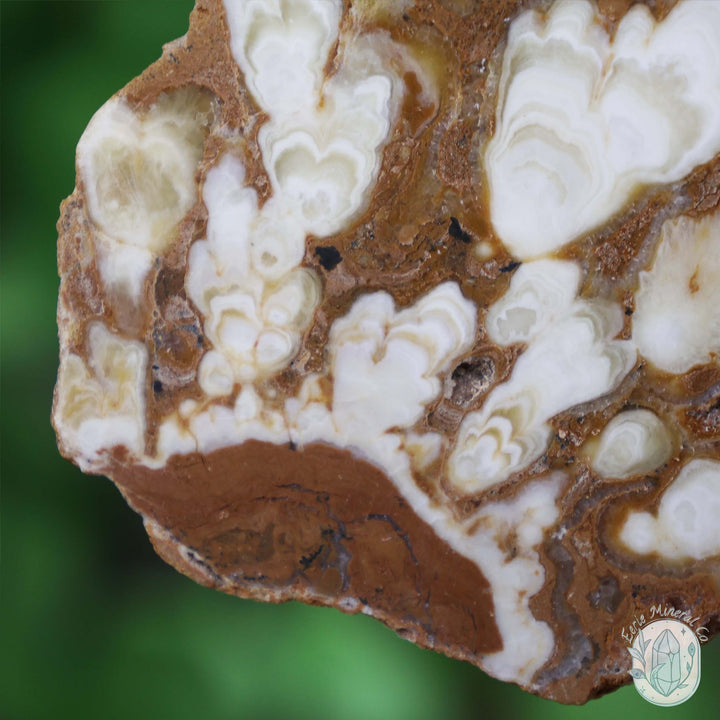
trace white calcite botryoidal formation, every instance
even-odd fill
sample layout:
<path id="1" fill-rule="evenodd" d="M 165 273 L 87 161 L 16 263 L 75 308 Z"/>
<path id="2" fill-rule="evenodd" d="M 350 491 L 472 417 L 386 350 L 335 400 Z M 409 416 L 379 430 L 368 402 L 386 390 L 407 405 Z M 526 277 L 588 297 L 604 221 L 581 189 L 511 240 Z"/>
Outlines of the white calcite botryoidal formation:
<path id="1" fill-rule="evenodd" d="M 63 203 L 58 229 L 60 366 L 52 413 L 60 450 L 86 472 L 110 476 L 142 520 L 160 556 L 198 582 L 236 595 L 274 602 L 294 599 L 372 615 L 418 644 L 473 663 L 496 677 L 560 702 L 580 703 L 630 681 L 630 659 L 620 632 L 638 612 L 662 602 L 689 613 L 711 634 L 720 619 L 720 193 L 720 0 L 440 2 L 436 0 L 198 0 L 187 35 L 165 46 L 162 58 L 98 109 L 78 144 L 76 191 Z"/>

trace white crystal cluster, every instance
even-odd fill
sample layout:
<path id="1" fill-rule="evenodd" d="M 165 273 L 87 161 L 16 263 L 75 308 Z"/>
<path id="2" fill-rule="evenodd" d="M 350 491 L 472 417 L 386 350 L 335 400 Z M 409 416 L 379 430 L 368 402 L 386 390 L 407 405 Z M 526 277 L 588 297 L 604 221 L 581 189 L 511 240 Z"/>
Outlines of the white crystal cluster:
<path id="1" fill-rule="evenodd" d="M 689 461 L 663 493 L 656 516 L 647 512 L 630 512 L 620 532 L 620 540 L 631 550 L 642 555 L 658 554 L 672 560 L 702 559 L 720 554 L 720 462 L 710 459 L 696 458 Z"/>
<path id="2" fill-rule="evenodd" d="M 287 443 L 290 439 L 284 414 L 266 407 L 264 402 L 252 385 L 246 385 L 237 395 L 232 405 L 185 400 L 176 412 L 165 418 L 159 428 L 156 454 L 151 457 L 145 456 L 139 460 L 150 468 L 163 467 L 171 455 L 195 452 L 208 453 L 220 448 L 233 446 L 251 439 L 274 443 Z"/>
<path id="3" fill-rule="evenodd" d="M 615 389 L 635 364 L 635 350 L 631 342 L 614 339 L 624 324 L 620 305 L 598 299 L 590 300 L 575 298 L 580 279 L 580 271 L 575 263 L 557 260 L 539 260 L 523 264 L 514 274 L 507 293 L 488 310 L 487 328 L 490 339 L 502 346 L 523 342 L 528 347 L 516 362 L 509 380 L 497 386 L 486 399 L 481 410 L 469 413 L 463 420 L 448 466 L 448 479 L 463 493 L 477 492 L 502 482 L 540 457 L 548 446 L 553 432 L 548 421 L 563 410 L 599 397 Z"/>
<path id="4" fill-rule="evenodd" d="M 317 394 L 312 390 L 320 378 L 309 377 L 301 395 L 309 402 L 291 402 L 295 438 L 298 442 L 335 436 L 346 446 L 364 446 L 387 441 L 391 430 L 412 427 L 423 415 L 428 404 L 438 397 L 441 388 L 438 374 L 449 369 L 451 363 L 470 349 L 475 336 L 476 312 L 474 304 L 465 299 L 455 283 L 445 283 L 438 286 L 408 309 L 396 312 L 392 298 L 385 293 L 368 294 L 356 301 L 348 314 L 333 323 L 328 343 L 329 373 L 333 379 L 331 409 L 310 399 Z"/>
<path id="5" fill-rule="evenodd" d="M 80 139 L 77 150 L 78 173 L 84 185 L 90 219 L 95 223 L 95 249 L 102 280 L 115 296 L 125 301 L 138 302 L 142 296 L 145 279 L 155 257 L 163 252 L 171 241 L 177 225 L 198 199 L 195 178 L 196 169 L 202 154 L 203 135 L 202 126 L 208 120 L 209 110 L 199 107 L 201 98 L 189 91 L 180 91 L 161 97 L 142 117 L 132 110 L 124 99 L 112 98 L 96 113 Z"/>
<path id="6" fill-rule="evenodd" d="M 720 150 L 720 3 L 715 0 L 681 1 L 662 22 L 656 22 L 647 6 L 638 2 L 625 14 L 612 40 L 596 19 L 596 8 L 587 0 L 558 0 L 546 16 L 535 10 L 521 14 L 511 25 L 503 62 L 497 111 L 497 127 L 484 158 L 490 192 L 492 221 L 499 239 L 517 258 L 530 259 L 550 253 L 603 223 L 622 208 L 642 185 L 677 181 Z"/>
<path id="7" fill-rule="evenodd" d="M 650 269 L 640 274 L 640 287 L 636 295 L 636 309 L 633 319 L 633 338 L 641 354 L 659 369 L 675 374 L 684 373 L 695 365 L 706 363 L 720 354 L 720 211 L 699 220 L 684 217 L 664 223 L 660 241 L 654 261 Z"/>
<path id="8" fill-rule="evenodd" d="M 145 447 L 145 396 L 147 349 L 143 343 L 124 339 L 108 331 L 103 323 L 97 321 L 88 328 L 86 354 L 89 359 L 89 368 L 78 354 L 63 352 L 58 378 L 58 394 L 55 415 L 56 421 L 62 429 L 62 442 L 83 470 L 90 471 L 103 467 L 105 462 L 103 455 L 110 448 L 120 445 L 136 456 L 143 456 Z"/>
<path id="9" fill-rule="evenodd" d="M 416 65 L 409 52 L 380 33 L 341 37 L 338 53 L 341 61 L 337 72 L 328 78 L 324 72 L 331 46 L 338 40 L 338 26 L 343 7 L 341 0 L 225 0 L 225 5 L 230 31 L 232 52 L 257 103 L 270 116 L 259 132 L 258 139 L 273 188 L 273 215 L 288 215 L 306 231 L 322 237 L 339 231 L 366 203 L 368 191 L 380 167 L 380 149 L 387 138 L 403 94 L 403 81 L 389 68 L 388 57 L 400 57 L 399 66 Z M 425 94 L 435 95 L 426 83 Z"/>
<path id="10" fill-rule="evenodd" d="M 661 370 L 678 374 L 715 359 L 720 351 L 720 213 L 697 221 L 684 218 L 666 222 L 652 267 L 641 274 L 630 341 L 615 340 L 622 324 L 618 305 L 598 300 L 576 300 L 581 270 L 569 262 L 536 259 L 551 254 L 614 216 L 644 185 L 677 181 L 720 152 L 720 1 L 681 0 L 663 21 L 657 23 L 645 4 L 634 5 L 620 22 L 612 40 L 597 20 L 595 6 L 587 0 L 558 0 L 546 15 L 528 10 L 512 22 L 503 59 L 494 135 L 486 149 L 483 162 L 489 185 L 491 221 L 500 240 L 514 256 L 529 261 L 518 270 L 507 293 L 487 312 L 486 327 L 490 339 L 503 347 L 518 342 L 528 346 L 515 364 L 510 380 L 491 391 L 481 410 L 465 416 L 449 464 L 449 479 L 461 492 L 474 493 L 507 479 L 543 454 L 552 434 L 547 420 L 562 410 L 612 391 L 634 365 L 636 352 Z M 720 546 L 710 526 L 720 474 L 712 461 L 691 460 L 666 491 L 656 518 L 648 513 L 632 513 L 622 533 L 623 543 L 638 553 L 658 552 L 668 558 L 707 557 L 720 551 Z M 622 479 L 650 472 L 670 460 L 676 443 L 662 419 L 646 409 L 620 412 L 585 449 L 594 471 L 603 477 Z"/>
<path id="11" fill-rule="evenodd" d="M 225 3 L 233 54 L 255 99 L 269 117 L 257 136 L 274 195 L 259 209 L 255 192 L 244 186 L 244 171 L 240 161 L 226 155 L 207 175 L 202 195 L 208 210 L 208 240 L 194 243 L 188 261 L 187 292 L 205 317 L 205 332 L 214 348 L 203 357 L 199 371 L 200 386 L 210 396 L 230 395 L 237 385 L 272 376 L 293 358 L 320 298 L 321 287 L 313 271 L 298 267 L 304 255 L 306 234 L 324 237 L 341 229 L 362 208 L 379 169 L 381 148 L 389 133 L 403 89 L 379 51 L 388 52 L 389 40 L 381 36 L 360 36 L 349 41 L 337 73 L 327 80 L 324 72 L 331 46 L 337 41 L 342 4 L 331 0 L 284 2 L 246 1 Z"/>
<path id="12" fill-rule="evenodd" d="M 410 308 L 396 313 L 391 297 L 383 292 L 360 297 L 346 316 L 333 323 L 328 344 L 329 363 L 326 373 L 307 377 L 297 397 L 286 399 L 284 413 L 268 410 L 251 385 L 245 385 L 232 407 L 213 405 L 206 407 L 194 401 L 185 401 L 176 414 L 162 423 L 157 458 L 145 460 L 150 465 L 162 464 L 172 453 L 198 451 L 207 452 L 252 438 L 280 443 L 292 440 L 300 445 L 319 440 L 358 450 L 364 456 L 385 468 L 392 464 L 409 468 L 407 454 L 398 451 L 406 441 L 416 455 L 438 453 L 437 440 L 431 436 L 420 436 L 408 430 L 421 418 L 427 404 L 439 395 L 441 387 L 438 375 L 471 346 L 475 331 L 476 313 L 473 304 L 464 298 L 455 283 L 446 283 L 436 288 Z"/>
<path id="13" fill-rule="evenodd" d="M 310 324 L 321 290 L 318 278 L 311 270 L 298 267 L 304 253 L 304 234 L 297 226 L 284 227 L 259 212 L 256 192 L 244 186 L 244 168 L 240 161 L 228 155 L 208 172 L 203 190 L 203 197 L 208 210 L 207 239 L 193 243 L 188 257 L 187 292 L 204 317 L 204 331 L 213 348 L 202 357 L 198 372 L 198 381 L 204 392 L 211 397 L 230 395 L 236 385 L 272 375 L 285 366 L 297 351 L 302 334 Z M 272 253 L 272 262 L 267 262 L 263 252 Z"/>

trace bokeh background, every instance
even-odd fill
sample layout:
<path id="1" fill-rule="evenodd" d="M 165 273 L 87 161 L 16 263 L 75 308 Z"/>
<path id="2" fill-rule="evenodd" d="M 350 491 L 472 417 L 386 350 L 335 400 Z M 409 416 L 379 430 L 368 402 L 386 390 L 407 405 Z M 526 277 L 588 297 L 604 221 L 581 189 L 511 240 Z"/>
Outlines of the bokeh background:
<path id="1" fill-rule="evenodd" d="M 2 449 L 0 633 L 0 718 L 31 720 L 42 718 L 104 719 L 186 718 L 276 720 L 435 720 L 475 718 L 595 719 L 622 716 L 634 718 L 716 718 L 720 704 L 720 640 L 704 647 L 701 688 L 691 700 L 675 709 L 660 709 L 645 703 L 630 686 L 581 708 L 559 706 L 487 677 L 474 667 L 416 648 L 369 618 L 291 603 L 276 607 L 233 598 L 199 587 L 164 564 L 153 552 L 140 522 L 108 480 L 85 476 L 58 455 L 49 417 L 57 361 L 55 231 L 59 202 L 74 189 L 74 148 L 91 115 L 103 102 L 160 55 L 162 44 L 185 33 L 192 1 L 27 2 L 0 1 L 2 255 Z"/>

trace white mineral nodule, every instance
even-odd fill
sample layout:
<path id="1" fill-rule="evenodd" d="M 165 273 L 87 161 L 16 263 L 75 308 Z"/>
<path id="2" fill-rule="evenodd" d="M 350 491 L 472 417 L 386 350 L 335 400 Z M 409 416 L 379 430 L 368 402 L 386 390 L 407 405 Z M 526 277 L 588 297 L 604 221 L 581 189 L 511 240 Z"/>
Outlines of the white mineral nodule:
<path id="1" fill-rule="evenodd" d="M 664 223 L 656 255 L 650 269 L 641 273 L 639 287 L 636 297 L 636 311 L 633 317 L 633 339 L 642 355 L 657 367 L 673 374 L 685 373 L 694 366 L 708 362 L 720 352 L 720 220 L 720 211 L 698 220 L 683 217 Z"/>
<path id="2" fill-rule="evenodd" d="M 94 116 L 78 144 L 77 153 L 78 173 L 84 184 L 90 218 L 100 231 L 95 241 L 103 282 L 136 302 L 140 300 L 144 280 L 155 256 L 165 250 L 170 243 L 177 225 L 197 199 L 195 172 L 202 154 L 203 126 L 209 122 L 210 108 L 204 108 L 204 97 L 180 90 L 160 98 L 147 113 L 141 116 L 134 112 L 123 99 L 116 98 L 108 101 Z"/>
<path id="3" fill-rule="evenodd" d="M 717 555 L 720 314 L 720 0 L 637 3 L 623 14 L 620 4 L 559 0 L 542 12 L 532 0 L 465 3 L 349 0 L 198 0 L 187 36 L 167 46 L 161 59 L 97 111 L 77 146 L 77 189 L 62 207 L 58 258 L 61 278 L 58 318 L 61 352 L 53 415 L 61 451 L 86 471 L 109 474 L 139 513 L 161 556 L 199 582 L 242 596 L 278 601 L 294 598 L 372 614 L 420 644 L 463 659 L 545 697 L 576 703 L 618 686 L 626 658 L 614 641 L 635 610 L 666 595 L 679 599 L 704 621 L 717 611 Z"/>
<path id="4" fill-rule="evenodd" d="M 673 449 L 673 441 L 666 426 L 653 412 L 641 409 L 623 411 L 615 416 L 603 429 L 599 437 L 588 442 L 591 467 L 604 478 L 623 478 L 650 472 L 660 467 L 671 457 Z"/>
<path id="5" fill-rule="evenodd" d="M 620 532 L 620 539 L 628 548 L 639 554 L 656 553 L 662 557 L 674 560 L 693 559 L 698 560 L 708 557 L 720 555 L 720 524 L 718 520 L 720 513 L 720 461 L 697 458 L 686 464 L 662 495 L 657 513 L 630 512 Z"/>

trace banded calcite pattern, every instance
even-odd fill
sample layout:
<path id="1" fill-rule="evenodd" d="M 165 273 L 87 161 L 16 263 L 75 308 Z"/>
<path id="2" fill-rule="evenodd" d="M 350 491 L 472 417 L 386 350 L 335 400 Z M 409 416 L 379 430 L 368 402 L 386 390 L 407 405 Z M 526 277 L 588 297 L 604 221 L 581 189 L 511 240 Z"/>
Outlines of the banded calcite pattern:
<path id="1" fill-rule="evenodd" d="M 580 703 L 629 681 L 630 660 L 620 632 L 636 613 L 661 602 L 690 613 L 711 636 L 720 620 L 720 183 L 720 1 L 463 0 L 198 0 L 187 35 L 165 46 L 162 57 L 100 108 L 79 141 L 76 190 L 62 205 L 58 230 L 60 366 L 52 414 L 61 452 L 87 472 L 110 476 L 142 519 L 159 555 L 195 580 L 232 594 L 271 601 L 295 599 L 373 615 L 413 642 L 471 662 L 492 675 L 559 702 Z"/>

